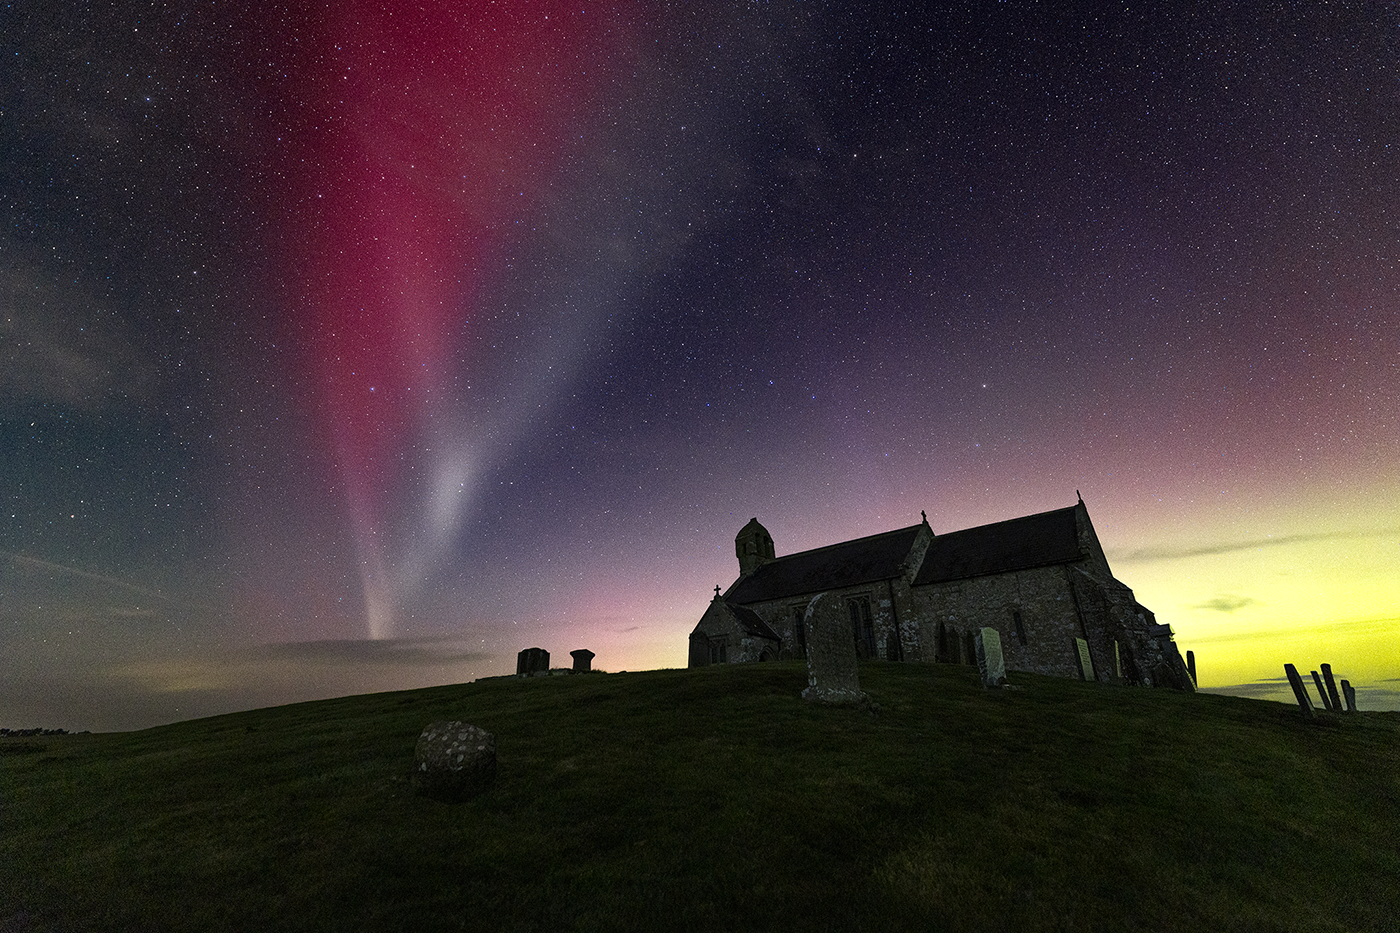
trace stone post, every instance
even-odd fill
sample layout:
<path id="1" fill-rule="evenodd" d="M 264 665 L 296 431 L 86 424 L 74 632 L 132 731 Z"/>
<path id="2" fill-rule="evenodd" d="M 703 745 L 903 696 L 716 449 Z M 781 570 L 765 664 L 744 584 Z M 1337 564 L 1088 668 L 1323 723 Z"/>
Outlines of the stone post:
<path id="1" fill-rule="evenodd" d="M 1344 711 L 1341 700 L 1338 694 L 1330 664 L 1325 663 L 1320 665 L 1323 677 L 1326 684 L 1330 708 L 1335 712 L 1340 713 Z"/>
<path id="2" fill-rule="evenodd" d="M 1312 671 L 1311 675 L 1322 701 L 1324 708 L 1329 712 L 1334 711 L 1330 700 L 1321 678 L 1317 671 Z"/>
<path id="3" fill-rule="evenodd" d="M 1314 715 L 1313 708 L 1302 680 L 1295 666 L 1288 662 L 1285 666 L 1285 671 L 1298 703 L 1305 717 L 1311 719 Z"/>
<path id="4" fill-rule="evenodd" d="M 1195 662 L 1194 651 L 1188 649 L 1186 656 L 1187 665 L 1193 685 L 1198 685 L 1197 672 Z"/>

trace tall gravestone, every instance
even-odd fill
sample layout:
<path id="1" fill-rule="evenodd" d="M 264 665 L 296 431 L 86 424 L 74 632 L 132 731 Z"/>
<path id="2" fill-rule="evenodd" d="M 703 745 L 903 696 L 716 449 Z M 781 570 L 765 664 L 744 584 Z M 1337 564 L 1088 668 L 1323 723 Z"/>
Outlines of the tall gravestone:
<path id="1" fill-rule="evenodd" d="M 1335 712 L 1340 713 L 1344 711 L 1342 700 L 1338 692 L 1330 664 L 1324 662 L 1320 667 L 1326 687 L 1330 707 Z"/>
<path id="2" fill-rule="evenodd" d="M 1285 672 L 1301 710 L 1306 718 L 1312 719 L 1315 713 L 1302 678 L 1294 665 L 1290 663 L 1285 663 Z"/>
<path id="3" fill-rule="evenodd" d="M 575 672 L 590 672 L 592 659 L 595 657 L 595 653 L 588 649 L 577 649 L 570 652 L 573 662 L 572 670 Z"/>
<path id="4" fill-rule="evenodd" d="M 1075 637 L 1075 643 L 1082 679 L 1091 683 L 1096 680 L 1092 658 L 1086 639 Z"/>
<path id="5" fill-rule="evenodd" d="M 543 648 L 534 647 L 519 651 L 517 658 L 517 675 L 527 675 L 542 672 L 549 672 L 549 652 Z"/>
<path id="6" fill-rule="evenodd" d="M 1324 708 L 1330 712 L 1334 711 L 1327 692 L 1318 671 L 1312 671 L 1311 675 L 1320 697 Z"/>
<path id="7" fill-rule="evenodd" d="M 849 613 L 844 602 L 827 594 L 821 594 L 814 598 L 806 609 L 805 620 L 809 685 L 802 693 L 802 698 L 811 702 L 841 705 L 859 705 L 869 701 L 859 686 L 855 637 Z"/>
<path id="8" fill-rule="evenodd" d="M 984 689 L 999 689 L 1006 681 L 1005 663 L 999 633 L 995 628 L 984 627 L 977 632 L 975 646 L 977 661 Z"/>

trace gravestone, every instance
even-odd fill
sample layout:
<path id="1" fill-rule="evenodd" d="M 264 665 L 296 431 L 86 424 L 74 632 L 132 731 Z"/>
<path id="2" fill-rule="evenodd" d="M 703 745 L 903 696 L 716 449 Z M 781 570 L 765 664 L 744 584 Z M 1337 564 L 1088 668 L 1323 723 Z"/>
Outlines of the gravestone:
<path id="1" fill-rule="evenodd" d="M 1198 684 L 1195 661 L 1194 651 L 1188 649 L 1186 656 L 1187 667 L 1193 684 Z"/>
<path id="2" fill-rule="evenodd" d="M 1295 666 L 1290 663 L 1285 663 L 1285 669 L 1286 675 L 1293 690 L 1297 701 L 1305 717 L 1310 719 L 1314 717 L 1313 707 L 1303 682 Z"/>
<path id="3" fill-rule="evenodd" d="M 1345 679 L 1341 681 L 1341 687 L 1347 706 L 1347 712 L 1357 712 L 1356 699 L 1356 693 L 1349 681 Z"/>
<path id="4" fill-rule="evenodd" d="M 1318 671 L 1312 671 L 1311 675 L 1325 709 L 1330 712 L 1334 711 L 1332 704 Z"/>
<path id="5" fill-rule="evenodd" d="M 983 627 L 976 633 L 976 657 L 984 689 L 999 689 L 1006 681 L 1006 672 L 999 632 L 995 628 Z"/>
<path id="6" fill-rule="evenodd" d="M 495 738 L 491 733 L 478 727 L 457 721 L 437 721 L 429 724 L 420 735 L 415 750 L 415 764 L 411 782 L 415 793 L 445 802 L 462 802 L 486 790 L 496 778 Z"/>
<path id="7" fill-rule="evenodd" d="M 813 702 L 838 705 L 863 705 L 870 702 L 859 686 L 855 637 L 849 613 L 843 601 L 828 594 L 820 594 L 810 602 L 805 614 L 809 686 L 801 692 L 803 699 Z"/>
<path id="8" fill-rule="evenodd" d="M 1075 640 L 1082 679 L 1091 682 L 1096 680 L 1093 663 L 1088 644 L 1085 639 L 1076 637 Z"/>
<path id="9" fill-rule="evenodd" d="M 591 662 L 595 655 L 593 652 L 587 649 L 577 649 L 570 652 L 573 662 L 573 672 L 591 672 Z"/>
<path id="10" fill-rule="evenodd" d="M 1321 671 L 1326 685 L 1330 708 L 1337 713 L 1343 712 L 1342 702 L 1337 690 L 1330 664 L 1325 663 L 1320 665 Z"/>
<path id="11" fill-rule="evenodd" d="M 547 673 L 549 669 L 549 652 L 541 648 L 534 647 L 519 651 L 517 658 L 517 675 L 526 675 L 543 672 Z"/>

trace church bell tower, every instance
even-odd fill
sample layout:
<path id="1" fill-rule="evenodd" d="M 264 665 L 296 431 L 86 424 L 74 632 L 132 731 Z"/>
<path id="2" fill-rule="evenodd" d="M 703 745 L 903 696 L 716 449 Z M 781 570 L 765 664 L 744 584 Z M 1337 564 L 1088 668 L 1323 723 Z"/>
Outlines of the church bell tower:
<path id="1" fill-rule="evenodd" d="M 755 517 L 741 529 L 735 540 L 736 552 L 740 565 L 740 575 L 746 575 L 775 558 L 773 540 L 771 536 Z"/>

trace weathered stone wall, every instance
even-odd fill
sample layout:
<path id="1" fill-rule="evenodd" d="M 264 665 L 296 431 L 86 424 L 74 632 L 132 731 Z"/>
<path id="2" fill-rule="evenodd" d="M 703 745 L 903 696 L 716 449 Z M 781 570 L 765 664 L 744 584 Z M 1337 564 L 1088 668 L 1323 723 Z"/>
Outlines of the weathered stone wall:
<path id="1" fill-rule="evenodd" d="M 1053 567 L 992 575 L 913 588 L 912 599 L 922 630 L 920 640 L 925 647 L 922 659 L 972 663 L 965 646 L 976 631 L 982 627 L 994 628 L 1001 636 L 1007 669 L 1060 676 L 1079 676 L 1074 637 L 1083 637 L 1079 615 L 1062 566 Z M 940 623 L 944 634 L 942 646 L 939 641 Z"/>
<path id="2" fill-rule="evenodd" d="M 1096 679 L 1106 683 L 1116 676 L 1115 647 L 1122 663 L 1122 676 L 1127 682 L 1148 684 L 1161 679 L 1163 669 L 1175 672 L 1178 665 L 1172 655 L 1175 646 L 1149 635 L 1153 615 L 1136 602 L 1130 589 L 1097 568 L 1107 563 L 1089 554 L 1081 564 L 1052 566 L 914 588 L 913 599 L 922 629 L 925 659 L 970 664 L 969 638 L 980 627 L 991 627 L 1001 633 L 1007 669 L 1078 678 L 1081 673 L 1074 639 L 1082 638 L 1088 643 Z"/>
<path id="3" fill-rule="evenodd" d="M 713 663 L 743 663 L 761 661 L 765 650 L 775 648 L 768 639 L 753 636 L 740 622 L 722 599 L 714 599 L 690 636 L 689 667 L 704 666 Z"/>
<path id="4" fill-rule="evenodd" d="M 1074 678 L 1082 676 L 1077 638 L 1086 642 L 1096 680 L 1109 681 L 1120 675 L 1125 682 L 1193 689 L 1189 674 L 1171 635 L 1112 573 L 1082 501 L 1075 512 L 1078 559 L 1057 544 L 1068 563 L 912 587 L 934 536 L 926 523 L 920 526 L 907 556 L 892 579 L 746 604 L 736 617 L 734 608 L 717 596 L 691 636 L 690 666 L 719 662 L 741 663 L 775 657 L 806 658 L 804 616 L 818 596 L 829 613 L 843 607 L 860 658 L 975 664 L 975 633 L 986 627 L 999 633 L 1007 669 Z M 744 574 L 773 559 L 771 536 L 754 519 L 735 540 Z M 848 611 L 853 598 L 868 606 L 869 627 L 862 612 L 853 622 Z M 778 635 L 777 645 L 754 623 L 750 611 Z"/>
<path id="5" fill-rule="evenodd" d="M 867 599 L 870 607 L 874 640 L 874 652 L 861 651 L 863 655 L 885 660 L 921 660 L 919 619 L 913 613 L 913 602 L 907 582 L 900 579 L 860 585 L 790 598 L 747 604 L 781 639 L 780 658 L 804 658 L 803 641 L 797 631 L 797 620 L 805 615 L 814 597 L 822 595 L 829 600 L 834 600 L 844 607 L 849 599 Z"/>

